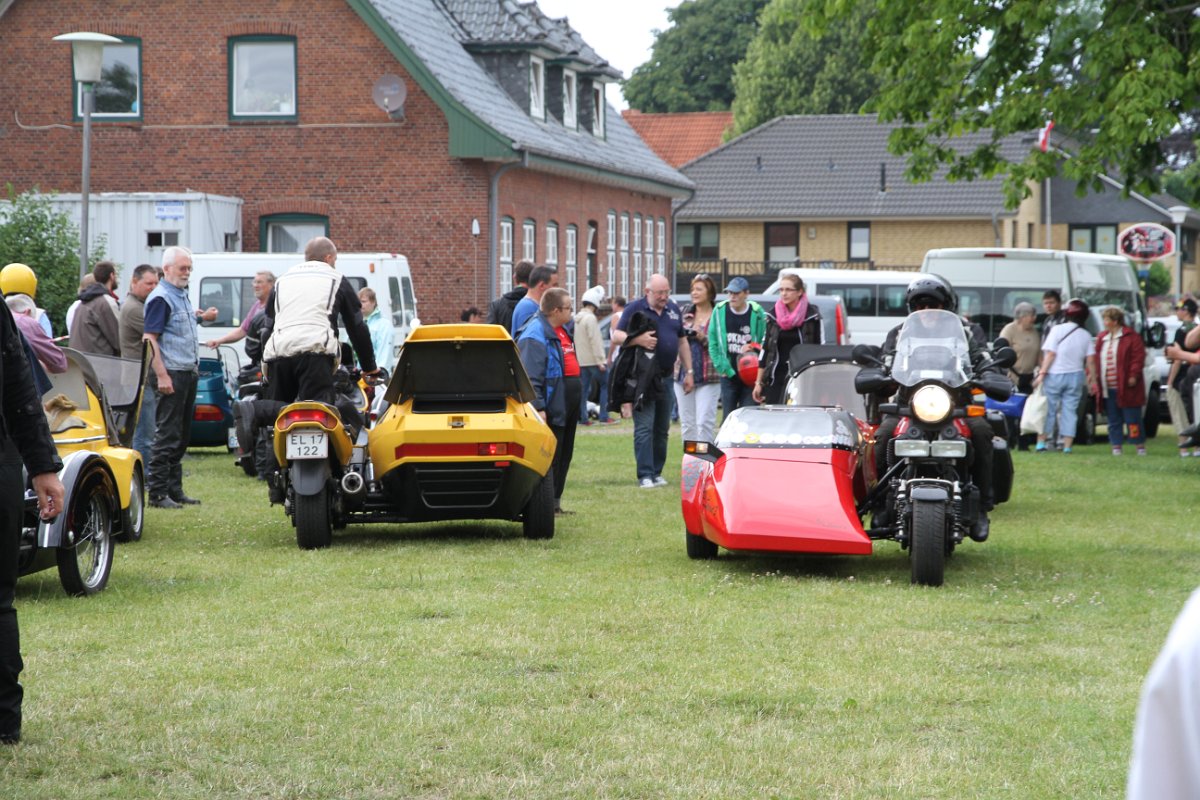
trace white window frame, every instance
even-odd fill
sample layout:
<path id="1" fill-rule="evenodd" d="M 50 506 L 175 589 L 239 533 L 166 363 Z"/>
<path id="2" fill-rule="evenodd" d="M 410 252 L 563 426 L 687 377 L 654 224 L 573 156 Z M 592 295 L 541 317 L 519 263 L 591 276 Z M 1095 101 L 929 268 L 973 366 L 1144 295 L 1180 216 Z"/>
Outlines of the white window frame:
<path id="1" fill-rule="evenodd" d="M 545 65 L 543 59 L 531 55 L 530 62 L 529 84 L 530 98 L 530 115 L 536 119 L 545 120 Z"/>
<path id="2" fill-rule="evenodd" d="M 871 257 L 871 227 L 869 222 L 849 222 L 847 229 L 847 256 L 849 261 L 869 261 Z M 865 248 L 865 254 L 860 250 L 856 251 L 855 247 L 854 237 L 854 231 L 865 231 L 866 235 Z M 859 254 L 855 255 L 857 251 Z"/>
<path id="3" fill-rule="evenodd" d="M 642 272 L 642 265 L 643 261 L 642 252 L 642 218 L 640 214 L 635 214 L 632 220 L 633 239 L 632 243 L 633 265 L 633 274 L 632 278 L 634 286 L 641 286 L 643 281 Z"/>
<path id="4" fill-rule="evenodd" d="M 545 264 L 551 266 L 557 266 L 558 262 L 558 235 L 559 231 L 557 222 L 551 221 L 546 224 L 546 243 Z"/>
<path id="5" fill-rule="evenodd" d="M 645 219 L 644 245 L 645 259 L 645 268 L 648 275 L 654 272 L 653 264 L 654 264 L 653 254 L 654 250 L 654 219 L 648 214 Z"/>
<path id="6" fill-rule="evenodd" d="M 578 126 L 577 100 L 578 96 L 578 81 L 576 73 L 572 70 L 563 69 L 563 126 L 575 131 Z"/>
<path id="7" fill-rule="evenodd" d="M 629 297 L 629 281 L 630 277 L 629 270 L 629 213 L 621 213 L 620 222 L 620 242 L 619 253 L 621 294 L 627 298 Z"/>
<path id="8" fill-rule="evenodd" d="M 610 297 L 614 296 L 616 291 L 616 254 L 617 218 L 615 212 L 611 211 L 607 214 L 606 250 L 607 266 L 607 292 Z"/>
<path id="9" fill-rule="evenodd" d="M 522 259 L 536 264 L 536 223 L 533 219 L 527 219 L 523 223 Z"/>
<path id="10" fill-rule="evenodd" d="M 500 279 L 502 293 L 510 291 L 512 287 L 513 267 L 513 244 L 514 222 L 510 217 L 500 221 L 500 233 L 499 237 L 500 251 Z"/>
<path id="11" fill-rule="evenodd" d="M 599 138 L 604 138 L 606 135 L 606 84 L 600 80 L 593 83 L 593 125 L 592 134 Z"/>
<path id="12" fill-rule="evenodd" d="M 666 225 L 665 219 L 659 218 L 657 222 L 657 233 L 656 258 L 659 273 L 665 274 L 665 263 L 666 241 L 665 231 Z"/>
<path id="13" fill-rule="evenodd" d="M 565 273 L 566 283 L 566 288 L 573 302 L 577 304 L 577 252 L 578 231 L 576 225 L 572 224 L 567 226 L 565 239 L 566 251 Z"/>
<path id="14" fill-rule="evenodd" d="M 140 38 L 122 37 L 121 43 L 102 44 L 102 77 L 100 82 L 93 87 L 94 99 L 97 109 L 92 112 L 92 120 L 119 119 L 129 119 L 134 120 L 142 118 L 142 43 Z M 104 75 L 104 71 L 114 69 L 118 63 L 127 65 L 131 62 L 135 71 L 136 85 L 136 93 L 131 111 L 124 112 L 102 111 L 98 109 L 100 99 L 97 93 L 103 91 L 104 87 L 112 84 Z M 83 84 L 75 81 L 75 119 L 82 119 L 83 111 Z M 126 51 L 131 49 L 133 58 L 129 59 Z"/>

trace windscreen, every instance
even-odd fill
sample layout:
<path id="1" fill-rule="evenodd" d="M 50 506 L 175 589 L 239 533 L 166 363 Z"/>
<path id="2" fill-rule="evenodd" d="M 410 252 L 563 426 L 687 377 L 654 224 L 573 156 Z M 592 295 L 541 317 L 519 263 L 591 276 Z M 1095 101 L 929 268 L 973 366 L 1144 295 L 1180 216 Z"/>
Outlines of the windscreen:
<path id="1" fill-rule="evenodd" d="M 815 364 L 789 379 L 785 394 L 785 403 L 790 406 L 835 406 L 843 408 L 861 419 L 867 419 L 863 397 L 855 392 L 854 379 L 860 370 L 859 366 L 851 362 L 838 363 Z"/>
<path id="2" fill-rule="evenodd" d="M 834 447 L 851 448 L 858 444 L 858 429 L 848 413 L 814 408 L 779 406 L 763 407 L 742 407 L 729 414 L 717 434 L 715 445 L 722 449 L 751 447 L 828 448 Z"/>
<path id="3" fill-rule="evenodd" d="M 892 368 L 892 378 L 902 386 L 914 386 L 923 381 L 936 381 L 954 389 L 967 383 L 970 366 L 968 341 L 961 319 L 952 312 L 937 309 L 912 312 L 899 332 Z"/>

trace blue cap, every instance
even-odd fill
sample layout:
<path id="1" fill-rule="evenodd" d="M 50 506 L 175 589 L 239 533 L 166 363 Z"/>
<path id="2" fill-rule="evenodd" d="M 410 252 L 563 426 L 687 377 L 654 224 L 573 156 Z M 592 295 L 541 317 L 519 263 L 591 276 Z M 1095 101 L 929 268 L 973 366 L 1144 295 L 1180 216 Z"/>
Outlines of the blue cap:
<path id="1" fill-rule="evenodd" d="M 736 276 L 731 279 L 723 291 L 728 292 L 744 292 L 749 290 L 750 286 L 746 278 L 740 276 Z"/>

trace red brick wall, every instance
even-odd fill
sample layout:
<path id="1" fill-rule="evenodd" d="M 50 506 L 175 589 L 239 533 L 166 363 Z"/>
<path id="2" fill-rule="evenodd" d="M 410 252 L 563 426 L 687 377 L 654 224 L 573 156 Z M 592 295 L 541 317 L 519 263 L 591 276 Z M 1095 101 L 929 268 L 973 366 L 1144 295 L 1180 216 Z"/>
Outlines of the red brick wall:
<path id="1" fill-rule="evenodd" d="M 404 253 L 411 263 L 422 319 L 427 322 L 456 320 L 462 307 L 487 302 L 487 194 L 490 165 L 448 157 L 448 126 L 443 114 L 343 0 L 208 0 L 201 4 L 192 0 L 17 0 L 0 21 L 0 39 L 5 55 L 0 91 L 0 175 L 19 191 L 36 186 L 44 191 L 79 192 L 82 137 L 73 119 L 70 46 L 49 41 L 59 33 L 83 29 L 142 38 L 142 122 L 93 125 L 91 192 L 174 191 L 192 190 L 243 198 L 243 250 L 258 250 L 260 215 L 290 211 L 327 214 L 332 238 L 343 251 L 376 250 Z M 248 33 L 288 34 L 297 37 L 298 123 L 228 121 L 227 38 Z M 584 234 L 588 218 L 603 223 L 608 207 L 669 217 L 669 201 L 515 169 L 501 180 L 502 215 L 537 218 L 544 251 L 543 222 L 553 214 L 560 225 L 560 264 L 565 258 L 565 225 L 574 220 Z M 409 89 L 404 122 L 390 122 L 371 100 L 373 82 L 389 71 L 403 76 Z M 71 126 L 26 130 L 16 125 L 14 112 L 24 126 Z M 470 234 L 472 218 L 480 220 L 481 236 Z"/>

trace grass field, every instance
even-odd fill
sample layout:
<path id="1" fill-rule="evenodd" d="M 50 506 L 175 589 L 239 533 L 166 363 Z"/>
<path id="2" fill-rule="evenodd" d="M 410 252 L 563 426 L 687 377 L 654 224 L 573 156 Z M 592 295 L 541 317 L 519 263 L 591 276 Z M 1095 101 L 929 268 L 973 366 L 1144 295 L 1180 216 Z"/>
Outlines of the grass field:
<path id="1" fill-rule="evenodd" d="M 26 666 L 25 743 L 0 750 L 0 788 L 11 798 L 929 798 L 1122 797 L 1138 691 L 1172 620 L 1199 579 L 1200 545 L 1192 497 L 1200 460 L 1178 459 L 1166 428 L 1146 458 L 1113 458 L 1105 445 L 1063 454 L 1018 454 L 1015 499 L 994 514 L 991 541 L 960 547 L 939 590 L 910 586 L 906 554 L 887 542 L 868 558 L 768 558 L 723 554 L 714 562 L 690 562 L 684 554 L 677 489 L 636 489 L 628 421 L 612 430 L 582 429 L 561 518 L 552 542 L 526 542 L 515 523 L 351 527 L 322 552 L 301 552 L 280 507 L 268 508 L 264 485 L 242 475 L 224 452 L 196 451 L 186 461 L 185 488 L 205 504 L 181 511 L 150 510 L 144 541 L 118 547 L 110 587 L 85 601 L 65 597 L 53 571 L 22 579 L 18 592 Z M 802 486 L 787 501 L 804 516 Z"/>

